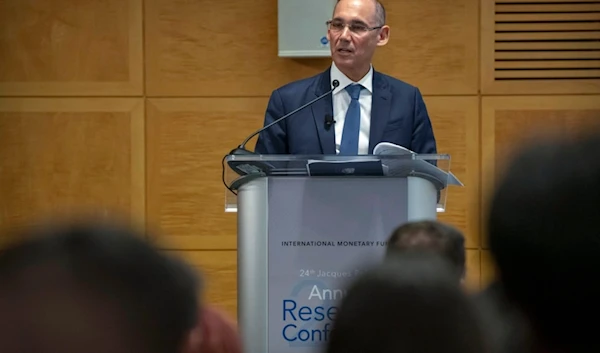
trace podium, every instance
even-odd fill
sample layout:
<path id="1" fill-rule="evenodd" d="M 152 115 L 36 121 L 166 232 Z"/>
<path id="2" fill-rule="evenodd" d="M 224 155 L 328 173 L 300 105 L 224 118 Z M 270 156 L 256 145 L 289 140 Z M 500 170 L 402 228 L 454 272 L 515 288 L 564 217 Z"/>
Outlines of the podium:
<path id="1" fill-rule="evenodd" d="M 258 353 L 319 352 L 327 342 L 340 300 L 345 292 L 345 286 L 369 266 L 383 259 L 387 239 L 394 229 L 405 222 L 437 218 L 437 213 L 445 211 L 447 186 L 463 184 L 450 173 L 450 155 L 372 155 L 350 156 L 325 155 L 313 156 L 289 155 L 250 155 L 226 155 L 223 180 L 228 189 L 226 193 L 225 212 L 237 212 L 238 244 L 238 320 L 245 352 Z"/>

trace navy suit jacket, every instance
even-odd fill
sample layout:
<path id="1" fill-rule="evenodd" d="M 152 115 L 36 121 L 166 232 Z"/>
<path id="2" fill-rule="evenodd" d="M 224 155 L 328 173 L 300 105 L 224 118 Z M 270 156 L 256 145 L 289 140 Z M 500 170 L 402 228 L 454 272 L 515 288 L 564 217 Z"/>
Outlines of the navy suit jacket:
<path id="1" fill-rule="evenodd" d="M 436 144 L 430 119 L 420 91 L 416 87 L 373 70 L 373 88 L 369 145 L 369 155 L 379 142 L 390 142 L 404 147 L 421 154 L 437 153 Z M 333 116 L 332 94 L 322 99 L 260 133 L 254 151 L 259 154 L 300 154 L 311 155 L 336 154 L 335 141 L 335 130 L 333 126 L 326 127 L 325 119 L 326 115 Z M 330 69 L 318 75 L 290 83 L 273 91 L 269 101 L 264 120 L 264 126 L 323 94 L 331 89 Z"/>

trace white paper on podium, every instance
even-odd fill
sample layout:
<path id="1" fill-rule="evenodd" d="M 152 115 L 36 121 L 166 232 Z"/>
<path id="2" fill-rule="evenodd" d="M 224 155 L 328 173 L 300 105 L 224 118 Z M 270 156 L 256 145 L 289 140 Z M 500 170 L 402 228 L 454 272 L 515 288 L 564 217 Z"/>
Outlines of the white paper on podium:
<path id="1" fill-rule="evenodd" d="M 438 168 L 427 161 L 423 160 L 395 160 L 387 159 L 384 164 L 384 173 L 389 176 L 406 175 L 410 173 L 422 173 L 429 174 L 441 180 L 447 179 L 447 185 L 454 185 L 465 186 L 450 172 L 446 172 Z M 389 155 L 404 155 L 408 154 L 417 155 L 417 153 L 402 146 L 387 142 L 381 142 L 374 147 L 373 154 L 382 156 Z"/>

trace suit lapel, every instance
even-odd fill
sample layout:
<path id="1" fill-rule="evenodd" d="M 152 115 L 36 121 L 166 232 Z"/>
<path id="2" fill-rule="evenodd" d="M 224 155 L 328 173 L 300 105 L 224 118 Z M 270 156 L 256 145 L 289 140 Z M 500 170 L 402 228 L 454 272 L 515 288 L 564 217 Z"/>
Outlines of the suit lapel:
<path id="1" fill-rule="evenodd" d="M 333 116 L 333 108 L 332 95 L 330 94 L 316 102 L 311 106 L 313 117 L 316 127 L 323 155 L 324 154 L 335 154 L 335 130 L 332 126 L 329 130 L 325 130 L 325 116 L 328 114 Z M 317 97 L 327 92 L 331 89 L 330 78 L 330 71 L 328 70 L 320 75 L 318 79 L 315 83 L 314 95 Z"/>
<path id="2" fill-rule="evenodd" d="M 373 73 L 373 90 L 371 110 L 370 132 L 369 141 L 369 154 L 372 154 L 374 147 L 380 142 L 388 122 L 391 108 L 391 95 L 390 88 L 385 79 L 382 75 L 375 71 Z"/>

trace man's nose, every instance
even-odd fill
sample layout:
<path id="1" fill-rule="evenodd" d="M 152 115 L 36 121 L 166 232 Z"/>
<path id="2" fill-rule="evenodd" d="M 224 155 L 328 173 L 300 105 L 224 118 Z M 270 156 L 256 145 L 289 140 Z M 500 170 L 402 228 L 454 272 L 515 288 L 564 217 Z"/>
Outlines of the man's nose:
<path id="1" fill-rule="evenodd" d="M 340 38 L 346 41 L 350 41 L 351 36 L 351 32 L 349 28 L 349 26 L 344 26 L 344 27 L 340 35 Z"/>

